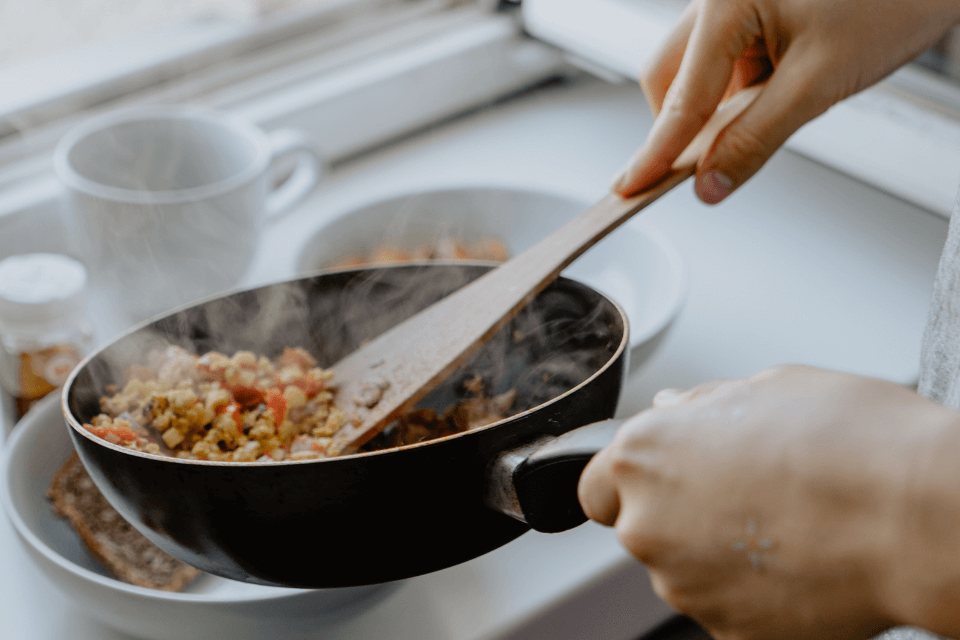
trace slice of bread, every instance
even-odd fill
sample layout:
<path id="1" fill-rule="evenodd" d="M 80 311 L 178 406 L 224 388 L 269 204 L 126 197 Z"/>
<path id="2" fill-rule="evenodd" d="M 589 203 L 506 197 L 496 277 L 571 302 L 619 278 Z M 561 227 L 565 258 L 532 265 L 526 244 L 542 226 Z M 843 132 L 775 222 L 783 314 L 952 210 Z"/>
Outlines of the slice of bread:
<path id="1" fill-rule="evenodd" d="M 124 520 L 102 495 L 86 472 L 75 451 L 55 476 L 47 493 L 57 513 L 68 520 L 78 532 L 86 548 L 117 579 L 138 586 L 169 591 L 179 591 L 196 578 L 200 571 L 170 556 L 158 548 Z"/>

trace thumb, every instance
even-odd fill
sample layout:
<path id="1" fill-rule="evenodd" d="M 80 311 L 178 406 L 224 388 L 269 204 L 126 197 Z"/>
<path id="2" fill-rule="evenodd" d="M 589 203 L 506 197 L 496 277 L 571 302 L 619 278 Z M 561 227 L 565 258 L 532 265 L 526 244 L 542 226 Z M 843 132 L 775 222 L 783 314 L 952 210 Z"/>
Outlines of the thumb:
<path id="1" fill-rule="evenodd" d="M 797 129 L 825 111 L 835 100 L 829 98 L 830 93 L 816 81 L 816 74 L 810 69 L 811 65 L 799 56 L 785 58 L 764 86 L 755 100 L 741 115 L 723 129 L 698 163 L 695 186 L 696 195 L 706 204 L 718 204 L 755 174 Z"/>

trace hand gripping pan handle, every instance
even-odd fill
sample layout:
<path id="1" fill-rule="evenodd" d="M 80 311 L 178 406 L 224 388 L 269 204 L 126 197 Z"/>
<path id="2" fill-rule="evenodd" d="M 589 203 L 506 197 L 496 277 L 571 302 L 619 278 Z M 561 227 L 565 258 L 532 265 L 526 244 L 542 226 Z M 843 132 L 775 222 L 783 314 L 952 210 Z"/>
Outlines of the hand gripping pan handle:
<path id="1" fill-rule="evenodd" d="M 557 437 L 546 437 L 500 454 L 489 467 L 486 502 L 488 506 L 528 524 L 537 531 L 548 533 L 560 532 L 576 527 L 587 520 L 578 500 L 577 488 L 581 474 L 592 457 L 611 442 L 624 420 L 611 419 L 580 427 Z"/>

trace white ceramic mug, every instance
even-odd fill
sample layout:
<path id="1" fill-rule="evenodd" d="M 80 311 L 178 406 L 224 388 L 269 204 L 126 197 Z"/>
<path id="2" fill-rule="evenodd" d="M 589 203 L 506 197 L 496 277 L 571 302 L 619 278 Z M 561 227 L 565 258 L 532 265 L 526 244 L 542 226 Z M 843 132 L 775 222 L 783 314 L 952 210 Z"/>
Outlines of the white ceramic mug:
<path id="1" fill-rule="evenodd" d="M 63 137 L 54 151 L 55 171 L 65 188 L 67 223 L 73 232 L 77 253 L 89 266 L 95 286 L 111 294 L 131 319 L 139 320 L 229 288 L 239 281 L 252 260 L 263 223 L 282 214 L 309 192 L 321 175 L 321 161 L 301 132 L 284 129 L 267 134 L 246 120 L 221 112 L 197 106 L 160 105 L 131 108 L 113 112 L 78 125 Z M 275 164 L 282 158 L 295 158 L 293 173 L 277 189 L 272 186 Z"/>

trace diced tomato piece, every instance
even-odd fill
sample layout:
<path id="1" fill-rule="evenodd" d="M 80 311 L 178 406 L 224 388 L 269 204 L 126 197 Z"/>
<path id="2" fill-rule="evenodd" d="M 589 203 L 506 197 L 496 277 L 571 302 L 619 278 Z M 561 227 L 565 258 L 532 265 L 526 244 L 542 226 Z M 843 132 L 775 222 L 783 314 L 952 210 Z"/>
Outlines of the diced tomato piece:
<path id="1" fill-rule="evenodd" d="M 137 440 L 138 435 L 129 428 L 121 427 L 94 427 L 89 425 L 85 425 L 87 429 L 97 436 L 114 444 L 127 444 Z"/>
<path id="2" fill-rule="evenodd" d="M 263 392 L 255 387 L 242 385 L 237 385 L 228 387 L 238 405 L 244 408 L 250 408 L 255 407 L 265 402 L 265 398 Z"/>
<path id="3" fill-rule="evenodd" d="M 273 413 L 275 424 L 278 428 L 285 418 L 287 410 L 287 401 L 280 390 L 276 389 L 269 389 L 266 393 L 266 400 L 267 408 Z"/>

